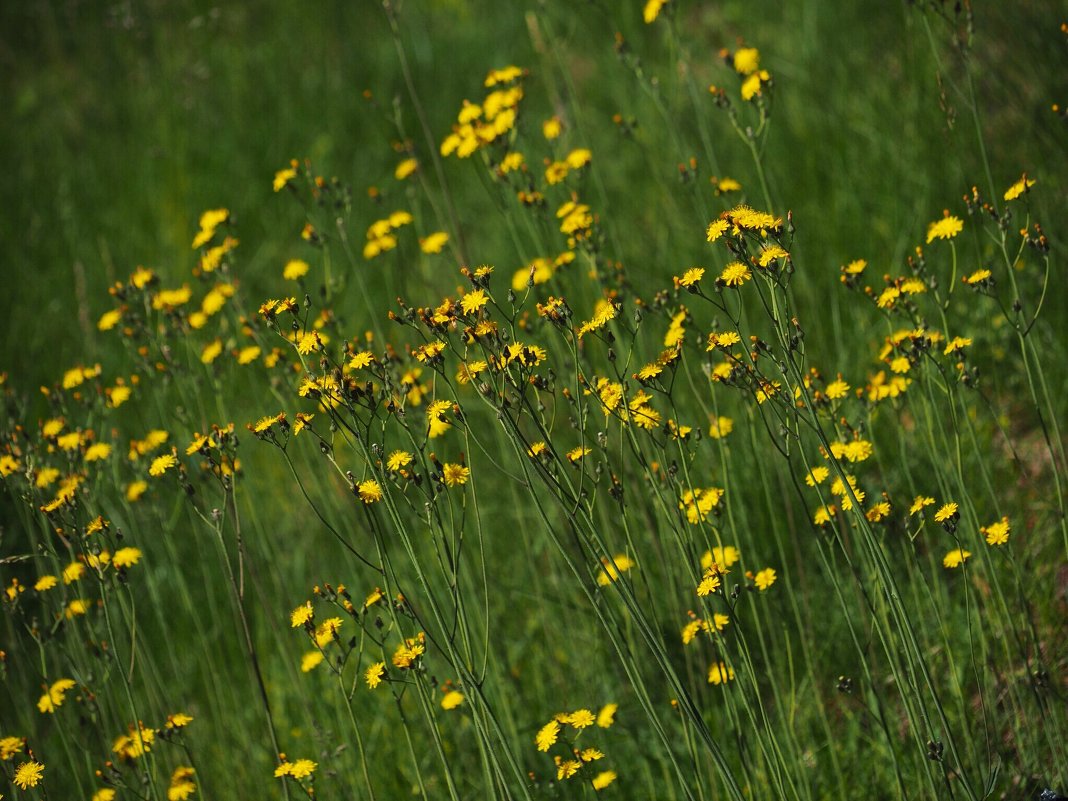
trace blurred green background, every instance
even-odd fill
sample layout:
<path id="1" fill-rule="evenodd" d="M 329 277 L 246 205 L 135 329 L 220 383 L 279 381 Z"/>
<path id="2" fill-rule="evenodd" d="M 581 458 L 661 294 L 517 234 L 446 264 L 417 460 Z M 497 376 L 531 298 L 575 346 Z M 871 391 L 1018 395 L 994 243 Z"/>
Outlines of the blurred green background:
<path id="1" fill-rule="evenodd" d="M 944 207 L 964 217 L 962 196 L 973 183 L 987 190 L 970 110 L 955 89 L 965 73 L 940 24 L 933 49 L 920 12 L 907 2 L 675 2 L 655 26 L 642 23 L 642 2 L 408 2 L 397 4 L 402 46 L 434 140 L 428 144 L 419 128 L 382 7 L 377 2 L 265 2 L 217 5 L 197 2 L 28 2 L 0 7 L 0 82 L 4 112 L 0 148 L 7 158 L 0 182 L 3 291 L 0 295 L 0 369 L 16 389 L 35 398 L 37 386 L 56 383 L 65 368 L 121 350 L 116 337 L 97 332 L 96 321 L 112 305 L 106 289 L 141 263 L 158 271 L 167 287 L 188 281 L 197 255 L 190 247 L 201 211 L 223 205 L 232 211 L 241 241 L 234 273 L 252 300 L 282 293 L 281 267 L 289 257 L 315 258 L 299 236 L 305 217 L 290 197 L 272 192 L 272 175 L 292 158 L 310 158 L 316 172 L 352 186 L 352 238 L 385 211 L 416 205 L 415 189 L 392 178 L 398 160 L 394 105 L 422 163 L 448 132 L 463 98 L 481 98 L 486 71 L 512 63 L 531 69 L 520 125 L 530 134 L 552 113 L 565 118 L 565 147 L 591 147 L 595 180 L 587 197 L 611 236 L 609 246 L 642 292 L 667 286 L 671 276 L 708 258 L 703 226 L 733 199 L 716 198 L 707 177 L 730 175 L 752 191 L 758 184 L 748 155 L 707 93 L 708 84 L 736 85 L 719 49 L 755 45 L 776 82 L 765 158 L 777 214 L 792 210 L 799 229 L 794 255 L 802 274 L 794 285 L 811 317 L 827 323 L 808 332 L 827 372 L 849 366 L 856 384 L 871 361 L 872 336 L 854 334 L 869 313 L 838 285 L 839 265 L 859 257 L 870 261 L 871 282 L 901 266 Z M 1025 171 L 1041 182 L 1032 200 L 1059 258 L 1068 169 L 1064 121 L 1049 107 L 1068 102 L 1068 50 L 1059 26 L 1068 15 L 1064 2 L 976 3 L 974 60 L 981 120 L 999 194 Z M 255 524 L 273 537 L 250 545 L 270 612 L 257 611 L 256 634 L 276 648 L 267 671 L 277 678 L 293 672 L 296 649 L 278 629 L 289 604 L 337 563 L 331 544 L 285 546 L 306 524 L 307 511 L 294 505 Z M 436 302 L 459 281 L 448 256 L 428 260 L 415 253 L 411 259 L 358 264 L 380 319 L 372 322 L 352 280 L 337 306 L 354 336 L 385 317 L 401 270 L 418 303 Z M 495 264 L 505 278 L 531 258 L 509 239 L 473 163 L 449 160 L 444 167 L 474 262 Z M 186 668 L 177 697 L 224 697 L 248 672 L 232 641 L 227 672 L 214 677 L 179 646 L 172 663 Z M 253 442 L 243 448 L 252 486 L 269 486 L 284 469 Z M 1050 293 L 1040 336 L 1063 339 L 1067 310 L 1062 290 Z M 164 641 L 174 620 L 191 621 L 156 603 L 146 638 Z M 267 412 L 263 397 L 231 397 L 237 426 Z M 698 191 L 680 182 L 678 166 L 694 156 L 700 167 Z M 613 49 L 619 33 L 640 63 L 640 76 Z M 228 599 L 217 575 L 203 582 L 217 596 L 208 606 L 224 609 Z M 232 767 L 250 788 L 262 779 L 262 765 Z M 512 648 L 538 649 L 549 630 L 530 632 Z M 675 51 L 665 33 L 667 23 L 678 25 L 686 51 Z M 227 622 L 207 621 L 209 635 L 232 636 Z M 534 170 L 553 150 L 545 148 L 525 153 Z M 622 136 L 615 115 L 637 122 L 633 137 Z M 209 763 L 220 767 L 233 757 L 219 744 Z M 224 725 L 238 738 L 246 722 L 236 715 Z M 503 491 L 490 507 L 521 503 Z M 181 539 L 175 547 L 196 557 L 196 547 Z M 1063 369 L 1052 389 L 1062 398 Z M 584 655 L 585 670 L 604 661 Z"/>
<path id="2" fill-rule="evenodd" d="M 271 189 L 270 176 L 290 158 L 311 157 L 317 170 L 352 184 L 358 223 L 376 218 L 365 187 L 392 184 L 394 131 L 386 119 L 398 97 L 419 155 L 427 147 L 415 124 L 382 8 L 374 2 L 256 3 L 149 2 L 30 2 L 6 4 L 0 14 L 0 68 L 5 114 L 0 143 L 8 161 L 0 182 L 0 236 L 5 245 L 0 366 L 30 388 L 49 381 L 99 343 L 94 320 L 108 307 L 105 286 L 145 263 L 173 283 L 186 278 L 195 256 L 188 246 L 202 209 L 227 205 L 240 221 L 244 282 L 254 286 L 290 252 L 299 221 Z M 983 177 L 968 109 L 949 84 L 961 76 L 954 54 L 942 45 L 944 96 L 920 14 L 907 3 L 716 3 L 680 3 L 674 11 L 698 89 L 726 77 L 716 51 L 742 41 L 759 48 L 777 83 L 767 161 L 778 210 L 794 209 L 814 292 L 827 293 L 842 261 L 864 256 L 881 272 L 894 268 L 931 220 Z M 632 190 L 651 169 L 632 146 L 620 142 L 611 115 L 635 116 L 642 145 L 664 146 L 651 178 L 675 182 L 674 164 L 697 155 L 704 175 L 712 173 L 694 126 L 692 108 L 660 25 L 644 26 L 640 4 L 448 2 L 399 3 L 400 24 L 415 83 L 437 141 L 447 133 L 462 98 L 478 95 L 482 76 L 492 67 L 514 62 L 533 69 L 527 125 L 555 111 L 552 100 L 574 101 L 583 118 L 570 128 L 571 146 L 591 146 L 611 205 L 600 210 L 618 228 L 639 226 L 648 236 L 629 239 L 620 255 L 634 272 L 662 279 L 701 254 L 698 221 L 645 205 Z M 1005 168 L 993 177 L 1000 191 L 1025 170 L 1042 180 L 1046 202 L 1064 200 L 1065 127 L 1049 106 L 1068 97 L 1064 2 L 976 3 L 978 89 L 991 158 Z M 672 111 L 685 152 L 675 152 L 651 104 L 611 49 L 616 31 L 625 36 Z M 714 116 L 710 136 L 721 172 L 755 187 L 755 178 L 725 119 Z M 471 213 L 464 223 L 477 231 L 480 261 L 521 263 L 501 236 Z M 446 165 L 455 192 L 482 194 L 463 162 Z M 362 96 L 372 90 L 378 111 Z M 548 34 L 555 58 L 544 54 Z"/>

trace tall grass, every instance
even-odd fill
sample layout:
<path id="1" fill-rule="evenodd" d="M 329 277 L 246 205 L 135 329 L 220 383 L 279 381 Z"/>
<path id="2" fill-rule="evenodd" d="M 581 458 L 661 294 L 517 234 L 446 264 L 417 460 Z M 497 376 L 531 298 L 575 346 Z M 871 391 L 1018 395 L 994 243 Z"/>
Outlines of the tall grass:
<path id="1" fill-rule="evenodd" d="M 429 22 L 463 12 L 382 5 L 367 24 L 375 88 L 362 94 L 360 124 L 379 131 L 377 148 L 342 178 L 334 145 L 300 147 L 330 115 L 304 117 L 252 189 L 234 184 L 166 219 L 173 231 L 153 245 L 177 266 L 121 269 L 102 239 L 95 284 L 76 285 L 57 363 L 22 364 L 4 380 L 5 587 L 0 762 L 17 796 L 178 799 L 200 796 L 503 798 L 588 797 L 598 793 L 677 799 L 1018 798 L 1067 785 L 1064 628 L 1065 493 L 1063 285 L 1054 228 L 1064 197 L 1054 98 L 1028 94 L 1050 82 L 1037 60 L 1005 55 L 1061 45 L 1058 19 L 1017 20 L 1002 30 L 999 10 L 925 4 L 831 17 L 821 4 L 763 23 L 735 9 L 650 2 L 643 10 L 544 5 L 500 11 L 502 28 L 433 33 Z M 877 22 L 903 35 L 879 65 L 860 54 Z M 831 26 L 853 31 L 855 48 L 835 59 L 823 44 Z M 129 28 L 186 45 L 196 38 L 134 19 Z M 190 30 L 233 23 L 225 11 L 194 17 Z M 265 123 L 239 117 L 222 129 L 236 137 Z M 85 223 L 71 206 L 57 224 L 69 236 Z M 273 37 L 292 19 L 249 16 Z M 1017 133 L 1024 112 L 1046 115 L 1028 136 Z M 1010 102 L 999 94 L 1010 80 L 1033 81 Z M 484 38 L 486 57 L 448 50 Z M 169 76 L 185 65 L 138 61 Z M 165 131 L 197 153 L 205 141 Z M 428 74 L 468 59 L 437 83 Z M 66 160 L 61 173 L 99 169 Z M 235 76 L 235 97 L 256 98 Z M 109 214 L 103 199 L 83 220 Z M 20 219 L 43 213 L 26 201 Z"/>

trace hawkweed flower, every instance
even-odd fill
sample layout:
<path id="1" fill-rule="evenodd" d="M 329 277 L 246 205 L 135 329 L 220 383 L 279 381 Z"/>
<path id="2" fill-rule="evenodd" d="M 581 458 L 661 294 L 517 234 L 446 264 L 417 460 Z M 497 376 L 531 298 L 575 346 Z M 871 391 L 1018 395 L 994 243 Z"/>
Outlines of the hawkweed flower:
<path id="1" fill-rule="evenodd" d="M 42 778 L 45 766 L 41 763 L 34 760 L 30 760 L 19 765 L 15 771 L 13 782 L 19 787 L 24 790 L 31 788 L 36 787 Z"/>
<path id="2" fill-rule="evenodd" d="M 999 546 L 1003 545 L 1008 541 L 1011 531 L 1011 526 L 1008 516 L 1003 516 L 1001 520 L 980 528 L 980 532 L 984 537 L 988 545 L 995 546 Z"/>
<path id="3" fill-rule="evenodd" d="M 943 566 L 947 569 L 953 569 L 959 567 L 971 556 L 970 552 L 961 548 L 950 550 L 943 558 Z"/>

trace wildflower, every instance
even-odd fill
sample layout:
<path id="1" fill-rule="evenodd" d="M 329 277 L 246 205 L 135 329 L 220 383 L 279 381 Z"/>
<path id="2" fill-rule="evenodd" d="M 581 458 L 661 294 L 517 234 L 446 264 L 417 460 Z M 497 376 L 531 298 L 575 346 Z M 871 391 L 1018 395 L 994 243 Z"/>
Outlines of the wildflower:
<path id="1" fill-rule="evenodd" d="M 323 661 L 324 657 L 322 652 L 318 650 L 314 650 L 305 653 L 302 658 L 301 663 L 301 670 L 306 673 L 309 672 L 319 665 Z"/>
<path id="2" fill-rule="evenodd" d="M 559 118 L 555 116 L 544 121 L 542 125 L 542 132 L 545 139 L 550 140 L 558 138 L 562 131 L 562 124 Z"/>
<path id="3" fill-rule="evenodd" d="M 116 568 L 126 568 L 136 565 L 140 560 L 142 553 L 140 549 L 133 547 L 124 547 L 115 552 L 112 561 Z"/>
<path id="4" fill-rule="evenodd" d="M 733 419 L 723 416 L 719 416 L 712 419 L 709 431 L 709 436 L 714 439 L 720 439 L 725 437 L 731 433 L 733 429 Z"/>
<path id="5" fill-rule="evenodd" d="M 464 699 L 464 697 L 462 693 L 456 690 L 450 690 L 445 694 L 440 703 L 442 709 L 447 711 L 455 708 L 461 705 Z"/>
<path id="6" fill-rule="evenodd" d="M 461 307 L 464 314 L 473 314 L 485 306 L 488 301 L 488 296 L 484 290 L 478 289 L 464 295 L 461 299 Z"/>
<path id="7" fill-rule="evenodd" d="M 177 458 L 172 454 L 164 454 L 154 458 L 149 468 L 149 475 L 153 477 L 157 477 L 162 475 L 170 469 L 178 464 Z"/>
<path id="8" fill-rule="evenodd" d="M 949 355 L 959 351 L 966 347 L 971 346 L 973 341 L 971 338 L 955 336 L 947 343 L 943 351 L 943 355 Z"/>
<path id="9" fill-rule="evenodd" d="M 389 456 L 387 460 L 387 469 L 393 472 L 397 472 L 411 463 L 413 458 L 411 453 L 401 450 L 395 450 Z"/>
<path id="10" fill-rule="evenodd" d="M 614 717 L 619 705 L 613 703 L 609 703 L 602 707 L 597 716 L 596 721 L 596 725 L 601 728 L 608 728 L 612 726 L 614 722 Z"/>
<path id="11" fill-rule="evenodd" d="M 663 6 L 667 4 L 670 0 L 647 0 L 643 10 L 643 19 L 646 24 L 650 24 L 656 20 Z"/>
<path id="12" fill-rule="evenodd" d="M 14 756 L 22 752 L 25 742 L 23 738 L 14 736 L 0 737 L 0 761 L 5 761 L 9 760 Z"/>
<path id="13" fill-rule="evenodd" d="M 727 286 L 738 287 L 742 285 L 751 278 L 751 273 L 745 264 L 736 261 L 729 264 L 724 268 L 720 275 L 719 280 Z"/>
<path id="14" fill-rule="evenodd" d="M 754 582 L 757 588 L 761 591 L 765 591 L 773 585 L 777 578 L 776 571 L 772 568 L 767 568 L 758 572 L 754 578 Z"/>
<path id="15" fill-rule="evenodd" d="M 595 748 L 590 747 L 582 750 L 579 757 L 582 762 L 592 762 L 604 758 L 604 753 Z"/>
<path id="16" fill-rule="evenodd" d="M 535 742 L 539 751 L 546 752 L 556 741 L 560 731 L 560 724 L 555 720 L 551 720 L 540 729 L 536 735 Z"/>
<path id="17" fill-rule="evenodd" d="M 701 280 L 705 273 L 705 269 L 698 267 L 692 267 L 684 272 L 682 276 L 675 279 L 678 286 L 687 287 L 687 288 L 696 286 Z"/>
<path id="18" fill-rule="evenodd" d="M 108 331 L 115 327 L 121 319 L 122 314 L 121 310 L 113 309 L 103 314 L 100 318 L 97 324 L 98 330 L 103 331 Z"/>
<path id="19" fill-rule="evenodd" d="M 314 635 L 315 642 L 320 648 L 324 648 L 331 642 L 337 639 L 337 635 L 343 622 L 341 618 L 337 617 L 333 617 L 325 620 L 317 626 Z"/>
<path id="20" fill-rule="evenodd" d="M 718 179 L 712 177 L 711 181 L 716 187 L 715 193 L 719 195 L 734 191 L 739 191 L 743 188 L 738 180 L 725 176 Z"/>
<path id="21" fill-rule="evenodd" d="M 703 569 L 709 569 L 716 565 L 725 568 L 729 568 L 740 559 L 740 554 L 738 550 L 735 546 L 727 545 L 729 546 L 717 546 L 705 552 L 702 556 L 701 561 L 701 565 Z"/>
<path id="22" fill-rule="evenodd" d="M 306 275 L 310 269 L 308 263 L 302 260 L 294 259 L 287 262 L 283 270 L 283 278 L 286 280 L 297 280 Z"/>
<path id="23" fill-rule="evenodd" d="M 1002 517 L 1001 520 L 984 527 L 980 527 L 980 533 L 984 536 L 987 543 L 992 546 L 999 546 L 1003 545 L 1008 541 L 1011 530 L 1011 525 L 1008 517 Z"/>
<path id="24" fill-rule="evenodd" d="M 950 520 L 958 515 L 958 504 L 954 502 L 950 502 L 942 505 L 936 513 L 934 519 L 936 522 L 943 523 Z"/>
<path id="25" fill-rule="evenodd" d="M 423 633 L 414 638 L 408 638 L 398 646 L 392 657 L 392 661 L 395 666 L 402 669 L 408 669 L 413 667 L 416 661 L 425 652 L 425 647 L 423 644 Z"/>
<path id="26" fill-rule="evenodd" d="M 218 339 L 209 343 L 202 349 L 200 357 L 201 362 L 206 365 L 211 363 L 222 353 L 222 342 Z"/>
<path id="27" fill-rule="evenodd" d="M 566 458 L 572 463 L 576 463 L 581 460 L 585 456 L 592 452 L 592 448 L 579 446 L 572 449 L 566 454 Z"/>
<path id="28" fill-rule="evenodd" d="M 395 169 L 394 176 L 396 180 L 404 180 L 414 173 L 418 168 L 419 163 L 417 159 L 413 158 L 408 158 L 399 163 Z"/>
<path id="29" fill-rule="evenodd" d="M 853 463 L 864 461 L 870 457 L 873 452 L 873 446 L 869 441 L 857 439 L 847 443 L 843 442 L 836 442 L 831 444 L 831 450 L 834 457 L 839 459 L 844 458 Z"/>
<path id="30" fill-rule="evenodd" d="M 86 462 L 91 462 L 106 459 L 110 454 L 112 449 L 110 444 L 99 442 L 93 444 L 87 448 L 84 458 Z"/>
<path id="31" fill-rule="evenodd" d="M 19 765 L 15 772 L 13 782 L 24 790 L 32 787 L 36 787 L 43 775 L 44 765 L 40 763 L 32 760 Z"/>
<path id="32" fill-rule="evenodd" d="M 67 620 L 72 619 L 77 616 L 84 615 L 88 611 L 90 602 L 86 599 L 75 599 L 68 603 L 64 613 Z"/>
<path id="33" fill-rule="evenodd" d="M 94 793 L 90 801 L 115 801 L 118 792 L 112 788 L 102 788 Z"/>
<path id="34" fill-rule="evenodd" d="M 721 573 L 713 567 L 706 570 L 701 581 L 697 586 L 696 593 L 699 597 L 704 597 L 714 593 L 720 588 L 722 584 Z"/>
<path id="35" fill-rule="evenodd" d="M 1037 182 L 1026 177 L 1026 172 L 1022 177 L 1006 190 L 1003 196 L 1005 201 L 1011 201 L 1016 199 L 1026 192 L 1032 186 Z"/>
<path id="36" fill-rule="evenodd" d="M 125 496 L 127 500 L 132 503 L 140 499 L 148 487 L 147 482 L 140 480 L 135 481 L 126 486 Z"/>
<path id="37" fill-rule="evenodd" d="M 929 224 L 926 241 L 929 245 L 934 239 L 951 239 L 957 235 L 963 228 L 963 222 L 958 218 L 947 213 L 942 219 Z"/>
<path id="38" fill-rule="evenodd" d="M 193 721 L 195 718 L 183 713 L 176 713 L 170 716 L 169 714 L 165 727 L 169 729 L 178 729 L 183 728 Z"/>
<path id="39" fill-rule="evenodd" d="M 443 475 L 444 481 L 447 486 L 459 486 L 467 483 L 470 476 L 470 469 L 460 464 L 446 463 L 443 468 Z"/>
<path id="40" fill-rule="evenodd" d="M 703 522 L 719 504 L 723 494 L 723 489 L 711 487 L 702 489 L 688 490 L 681 496 L 678 508 L 686 511 L 688 521 L 692 524 Z"/>
<path id="41" fill-rule="evenodd" d="M 777 244 L 769 244 L 761 247 L 758 259 L 760 266 L 766 268 L 774 261 L 781 258 L 786 258 L 790 255 L 787 251 Z"/>
<path id="42" fill-rule="evenodd" d="M 588 149 L 580 148 L 571 151 L 565 158 L 568 167 L 573 170 L 578 170 L 587 165 L 592 161 L 592 152 Z"/>
<path id="43" fill-rule="evenodd" d="M 127 734 L 121 735 L 113 742 L 113 752 L 125 759 L 138 759 L 151 750 L 156 736 L 156 731 L 139 723 L 137 726 L 130 726 Z"/>
<path id="44" fill-rule="evenodd" d="M 827 386 L 826 391 L 826 396 L 831 400 L 837 400 L 846 397 L 850 389 L 849 383 L 839 378 Z"/>
<path id="45" fill-rule="evenodd" d="M 295 167 L 289 167 L 276 172 L 273 181 L 273 191 L 278 192 L 290 184 L 297 174 Z"/>
<path id="46" fill-rule="evenodd" d="M 614 771 L 608 770 L 599 773 L 590 781 L 595 791 L 603 790 L 611 784 L 617 779 L 617 775 Z M 657 2 L 657 0 L 650 0 L 653 2 Z"/>
<path id="47" fill-rule="evenodd" d="M 759 69 L 759 51 L 755 48 L 742 48 L 735 52 L 733 59 L 733 66 L 738 73 L 744 75 L 749 75 L 755 72 Z"/>
<path id="48" fill-rule="evenodd" d="M 52 684 L 48 689 L 46 693 L 42 695 L 37 704 L 38 708 L 41 713 L 54 713 L 55 709 L 63 704 L 67 691 L 76 686 L 76 682 L 70 679 L 60 679 Z"/>
<path id="49" fill-rule="evenodd" d="M 992 276 L 992 272 L 988 269 L 982 268 L 973 272 L 967 276 L 962 277 L 962 281 L 966 284 L 972 286 L 979 286 L 991 282 Z"/>
<path id="50" fill-rule="evenodd" d="M 910 515 L 914 515 L 922 512 L 925 507 L 934 504 L 935 502 L 934 498 L 927 496 L 917 495 L 909 509 Z"/>
<path id="51" fill-rule="evenodd" d="M 961 566 L 971 555 L 971 553 L 961 548 L 957 548 L 948 552 L 943 559 L 943 566 L 947 569 L 953 569 Z"/>
<path id="52" fill-rule="evenodd" d="M 891 507 L 889 501 L 883 501 L 875 504 L 867 511 L 865 515 L 867 520 L 876 523 L 881 521 L 889 515 Z"/>
<path id="53" fill-rule="evenodd" d="M 575 711 L 561 716 L 557 716 L 557 720 L 578 729 L 586 728 L 594 724 L 595 718 L 591 711 L 587 709 L 580 709 Z"/>
<path id="54" fill-rule="evenodd" d="M 64 569 L 62 576 L 64 584 L 70 584 L 79 580 L 84 574 L 85 568 L 83 564 L 79 562 L 73 562 Z"/>
<path id="55" fill-rule="evenodd" d="M 38 592 L 43 592 L 54 588 L 58 583 L 58 579 L 53 575 L 46 575 L 40 577 L 34 585 L 34 590 Z"/>
<path id="56" fill-rule="evenodd" d="M 714 242 L 720 238 L 723 233 L 727 231 L 729 224 L 726 219 L 722 219 L 711 222 L 708 226 L 706 233 L 708 242 Z"/>
<path id="57" fill-rule="evenodd" d="M 199 230 L 192 244 L 192 249 L 196 250 L 212 239 L 218 226 L 226 221 L 229 217 L 229 213 L 227 209 L 206 210 L 201 216 L 199 222 Z"/>
<path id="58" fill-rule="evenodd" d="M 555 763 L 557 766 L 557 779 L 561 780 L 570 778 L 577 773 L 582 766 L 581 762 L 572 759 L 562 760 L 559 756 L 555 756 Z"/>
<path id="59" fill-rule="evenodd" d="M 359 483 L 357 488 L 357 492 L 361 500 L 366 504 L 371 504 L 379 501 L 383 498 L 383 493 L 381 487 L 378 482 L 372 479 L 368 479 Z"/>
<path id="60" fill-rule="evenodd" d="M 708 675 L 708 683 L 716 685 L 724 684 L 736 678 L 733 669 L 721 662 L 711 664 Z"/>
<path id="61" fill-rule="evenodd" d="M 364 677 L 368 687 L 373 690 L 380 684 L 385 674 L 385 662 L 378 662 L 371 665 L 365 672 Z"/>
<path id="62" fill-rule="evenodd" d="M 308 759 L 300 759 L 292 763 L 284 761 L 275 769 L 274 776 L 278 778 L 289 776 L 295 779 L 301 779 L 311 775 L 317 767 L 317 763 Z"/>
<path id="63" fill-rule="evenodd" d="M 192 778 L 196 771 L 190 766 L 179 766 L 173 771 L 167 793 L 168 801 L 185 801 L 196 792 L 196 786 Z"/>
<path id="64" fill-rule="evenodd" d="M 447 233 L 439 231 L 431 234 L 424 238 L 420 238 L 420 247 L 423 253 L 428 254 L 436 254 L 442 251 L 449 238 Z"/>
<path id="65" fill-rule="evenodd" d="M 314 614 L 311 601 L 307 601 L 293 610 L 290 617 L 292 628 L 302 627 L 312 619 Z"/>

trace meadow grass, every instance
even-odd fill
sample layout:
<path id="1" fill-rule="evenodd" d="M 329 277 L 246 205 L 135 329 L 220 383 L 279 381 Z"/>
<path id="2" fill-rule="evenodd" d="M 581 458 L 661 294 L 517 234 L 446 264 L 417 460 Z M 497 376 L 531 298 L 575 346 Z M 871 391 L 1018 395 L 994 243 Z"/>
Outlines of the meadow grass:
<path id="1" fill-rule="evenodd" d="M 185 799 L 190 797 L 549 798 L 1027 798 L 1046 786 L 1066 792 L 1065 667 L 1065 305 L 1056 224 L 1065 211 L 1062 94 L 1066 36 L 1051 9 L 905 4 L 529 4 L 454 3 L 284 6 L 30 4 L 4 10 L 10 122 L 0 133 L 13 162 L 1 186 L 11 288 L 5 302 L 3 718 L 0 763 L 16 797 Z"/>

